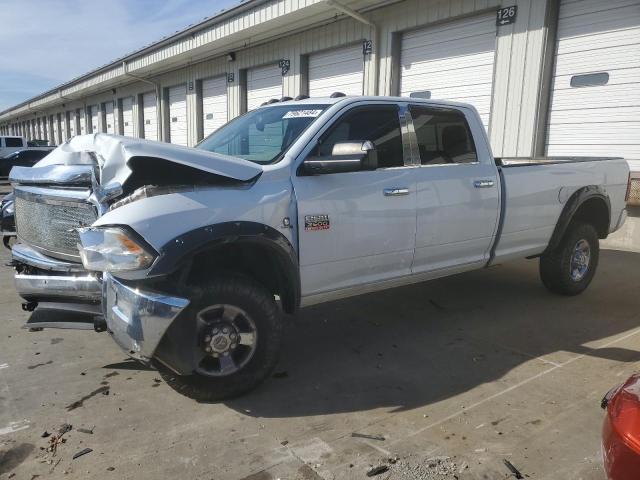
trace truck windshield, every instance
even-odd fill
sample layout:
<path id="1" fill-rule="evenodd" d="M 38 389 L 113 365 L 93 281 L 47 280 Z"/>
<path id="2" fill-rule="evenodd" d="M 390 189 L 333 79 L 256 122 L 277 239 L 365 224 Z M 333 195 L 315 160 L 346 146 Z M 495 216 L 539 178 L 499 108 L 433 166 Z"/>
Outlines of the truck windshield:
<path id="1" fill-rule="evenodd" d="M 249 112 L 221 127 L 197 145 L 200 149 L 241 158 L 261 164 L 273 163 L 281 159 L 285 152 L 309 125 L 326 109 L 328 105 L 317 104 L 284 104 L 265 108 L 260 108 Z"/>

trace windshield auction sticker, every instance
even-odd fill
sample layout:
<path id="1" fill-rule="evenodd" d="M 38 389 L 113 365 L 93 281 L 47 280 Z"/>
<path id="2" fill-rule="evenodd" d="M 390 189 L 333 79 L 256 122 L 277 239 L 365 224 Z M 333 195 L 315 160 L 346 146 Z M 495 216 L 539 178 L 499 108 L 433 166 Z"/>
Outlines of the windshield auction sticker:
<path id="1" fill-rule="evenodd" d="M 300 110 L 290 111 L 286 113 L 283 117 L 283 119 L 296 118 L 315 118 L 319 116 L 322 110 L 314 109 L 308 110 Z"/>

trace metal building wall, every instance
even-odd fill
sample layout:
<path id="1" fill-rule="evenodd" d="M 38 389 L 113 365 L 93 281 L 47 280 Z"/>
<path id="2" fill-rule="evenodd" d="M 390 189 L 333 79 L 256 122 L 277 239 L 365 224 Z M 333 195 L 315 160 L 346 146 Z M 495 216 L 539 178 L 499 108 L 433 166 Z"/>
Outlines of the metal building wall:
<path id="1" fill-rule="evenodd" d="M 86 112 L 86 106 L 116 100 L 115 118 L 120 119 L 118 99 L 152 90 L 150 85 L 125 76 L 126 71 L 143 77 L 160 85 L 159 108 L 162 119 L 161 138 L 166 139 L 168 111 L 165 92 L 167 88 L 180 84 L 187 84 L 187 127 L 188 145 L 194 145 L 198 140 L 202 122 L 197 85 L 199 80 L 228 74 L 234 79 L 227 84 L 227 111 L 230 119 L 242 113 L 241 77 L 246 69 L 277 62 L 282 59 L 290 60 L 290 70 L 283 75 L 283 94 L 293 97 L 305 91 L 305 55 L 368 40 L 373 41 L 373 51 L 364 58 L 364 94 L 395 94 L 398 78 L 398 41 L 402 32 L 481 13 L 494 12 L 500 4 L 500 0 L 407 0 L 362 13 L 375 27 L 338 13 L 336 18 L 324 20 L 323 24 L 252 46 L 252 29 L 295 11 L 309 7 L 310 14 L 316 14 L 319 0 L 271 0 L 250 9 L 246 12 L 142 55 L 123 65 L 115 66 L 58 92 L 38 99 L 11 112 L 12 118 L 23 118 L 39 109 L 53 115 L 79 108 Z M 515 24 L 498 28 L 490 137 L 496 155 L 532 155 L 538 128 L 540 97 L 545 50 L 548 38 L 546 26 L 551 0 L 515 0 L 509 4 L 518 6 L 518 15 Z M 180 59 L 194 49 L 201 53 L 218 39 L 241 34 L 235 50 L 236 60 L 229 63 L 221 53 L 214 58 L 180 67 Z M 88 89 L 97 90 L 102 82 L 117 80 L 122 83 L 101 93 L 88 95 L 71 102 L 65 98 L 76 97 Z M 175 70 L 158 75 L 149 75 L 155 65 L 175 57 Z M 139 136 L 141 129 L 138 101 L 133 101 L 134 134 Z"/>

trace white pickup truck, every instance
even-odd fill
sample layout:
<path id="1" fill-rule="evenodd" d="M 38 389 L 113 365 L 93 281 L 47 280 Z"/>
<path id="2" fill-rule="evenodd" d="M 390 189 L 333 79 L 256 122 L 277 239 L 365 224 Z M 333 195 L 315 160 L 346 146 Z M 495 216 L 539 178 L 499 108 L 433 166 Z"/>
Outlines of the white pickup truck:
<path id="1" fill-rule="evenodd" d="M 552 292 L 572 296 L 585 290 L 595 274 L 599 255 L 599 239 L 620 228 L 626 218 L 625 201 L 629 170 L 624 159 L 585 158 L 493 159 L 483 124 L 474 107 L 456 103 L 403 98 L 340 97 L 274 101 L 229 122 L 194 148 L 103 134 L 78 136 L 58 147 L 34 168 L 14 167 L 10 176 L 14 189 L 18 241 L 12 251 L 17 289 L 31 314 L 26 326 L 105 329 L 131 357 L 154 363 L 177 389 L 199 399 L 224 399 L 254 388 L 275 367 L 283 333 L 282 312 L 294 313 L 299 307 L 485 267 L 516 258 L 539 258 L 542 282 Z"/>

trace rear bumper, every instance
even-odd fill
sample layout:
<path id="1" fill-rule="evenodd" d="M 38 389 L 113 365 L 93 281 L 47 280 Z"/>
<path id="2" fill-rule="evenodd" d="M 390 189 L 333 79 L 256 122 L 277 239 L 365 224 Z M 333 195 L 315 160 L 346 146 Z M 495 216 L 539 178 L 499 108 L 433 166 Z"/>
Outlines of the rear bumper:
<path id="1" fill-rule="evenodd" d="M 107 325 L 107 329 L 119 346 L 132 357 L 144 361 L 150 360 L 167 329 L 176 318 L 190 304 L 187 299 L 134 289 L 121 282 L 109 274 L 104 274 L 102 288 L 104 315 Z"/>

